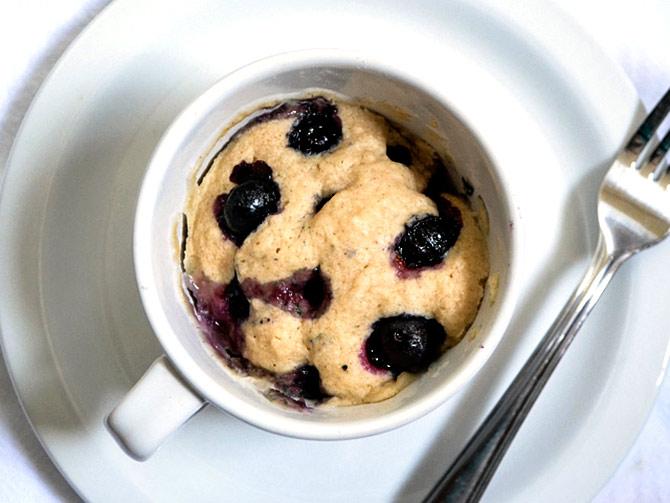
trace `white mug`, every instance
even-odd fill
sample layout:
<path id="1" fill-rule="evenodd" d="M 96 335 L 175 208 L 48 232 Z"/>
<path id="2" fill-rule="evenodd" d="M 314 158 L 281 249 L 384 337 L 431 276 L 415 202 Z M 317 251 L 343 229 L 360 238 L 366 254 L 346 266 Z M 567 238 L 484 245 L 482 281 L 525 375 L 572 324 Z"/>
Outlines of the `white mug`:
<path id="1" fill-rule="evenodd" d="M 468 124 L 467 113 L 442 92 L 440 83 L 422 79 L 381 59 L 333 50 L 312 50 L 284 54 L 257 61 L 224 77 L 186 108 L 163 136 L 152 157 L 141 188 L 134 229 L 134 256 L 137 281 L 147 316 L 166 354 L 158 359 L 107 418 L 107 426 L 129 455 L 138 460 L 146 459 L 175 430 L 206 404 L 211 404 L 251 424 L 276 433 L 300 438 L 329 440 L 355 438 L 383 432 L 415 420 L 440 405 L 470 380 L 493 352 L 509 322 L 517 296 L 519 222 L 504 173 L 477 134 L 477 124 Z M 468 333 L 459 344 L 449 350 L 422 375 L 394 397 L 378 403 L 343 407 L 317 407 L 309 412 L 293 410 L 270 401 L 243 377 L 226 367 L 205 342 L 183 294 L 179 258 L 174 245 L 174 228 L 179 225 L 190 181 L 220 139 L 222 128 L 245 112 L 279 98 L 299 95 L 309 88 L 323 89 L 348 97 L 387 117 L 452 156 L 458 173 L 474 185 L 476 199 L 484 202 L 489 218 L 488 242 L 491 272 L 479 312 Z"/>

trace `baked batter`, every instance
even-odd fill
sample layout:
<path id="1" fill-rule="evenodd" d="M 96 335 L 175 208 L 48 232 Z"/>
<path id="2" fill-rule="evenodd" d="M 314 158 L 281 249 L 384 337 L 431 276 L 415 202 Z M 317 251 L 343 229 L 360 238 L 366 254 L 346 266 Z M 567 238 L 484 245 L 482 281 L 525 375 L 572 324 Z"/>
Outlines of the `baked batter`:
<path id="1" fill-rule="evenodd" d="M 192 188 L 186 208 L 188 227 L 184 267 L 197 316 L 208 339 L 230 365 L 244 372 L 267 377 L 286 399 L 301 404 L 325 401 L 338 405 L 380 401 L 395 395 L 444 351 L 462 339 L 478 310 L 489 269 L 486 239 L 466 199 L 434 183 L 444 178 L 443 165 L 432 148 L 369 110 L 345 101 L 317 97 L 284 103 L 250 122 L 220 151 L 199 185 Z"/>

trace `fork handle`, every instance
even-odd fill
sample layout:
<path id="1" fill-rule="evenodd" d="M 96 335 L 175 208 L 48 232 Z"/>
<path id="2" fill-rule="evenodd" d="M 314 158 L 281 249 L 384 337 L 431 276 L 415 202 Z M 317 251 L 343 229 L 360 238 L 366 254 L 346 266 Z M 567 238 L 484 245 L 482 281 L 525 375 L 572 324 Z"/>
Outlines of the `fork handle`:
<path id="1" fill-rule="evenodd" d="M 608 254 L 606 245 L 601 235 L 590 266 L 581 282 L 548 331 L 506 391 L 447 471 L 424 499 L 425 503 L 441 502 L 468 503 L 479 501 L 513 439 L 550 376 L 585 320 L 597 302 L 613 275 L 628 256 Z"/>

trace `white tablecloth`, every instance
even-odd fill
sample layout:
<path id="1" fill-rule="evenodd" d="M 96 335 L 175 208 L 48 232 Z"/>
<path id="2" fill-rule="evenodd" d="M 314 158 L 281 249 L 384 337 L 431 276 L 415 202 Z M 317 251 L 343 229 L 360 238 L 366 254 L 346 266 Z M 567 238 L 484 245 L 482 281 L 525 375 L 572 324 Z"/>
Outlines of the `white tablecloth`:
<path id="1" fill-rule="evenodd" d="M 0 166 L 4 166 L 12 142 L 24 114 L 33 96 L 50 69 L 67 46 L 88 22 L 107 4 L 109 0 L 3 0 L 0 9 Z M 637 88 L 642 99 L 649 108 L 670 85 L 670 0 L 634 0 L 607 2 L 599 0 L 562 0 L 562 5 L 605 49 L 622 66 Z M 4 364 L 0 360 L 0 502 L 39 501 L 72 501 L 78 498 L 50 461 L 32 432 L 15 396 Z M 598 503 L 642 501 L 647 502 L 670 501 L 670 379 L 666 379 L 652 413 L 638 440 L 615 474 L 596 499 Z"/>

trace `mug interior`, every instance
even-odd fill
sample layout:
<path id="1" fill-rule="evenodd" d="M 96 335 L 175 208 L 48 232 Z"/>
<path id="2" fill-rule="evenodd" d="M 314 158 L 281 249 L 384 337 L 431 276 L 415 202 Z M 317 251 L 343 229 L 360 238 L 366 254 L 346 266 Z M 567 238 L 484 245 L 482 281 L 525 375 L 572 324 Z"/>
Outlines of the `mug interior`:
<path id="1" fill-rule="evenodd" d="M 330 439 L 362 436 L 387 430 L 421 416 L 441 403 L 463 385 L 483 364 L 501 338 L 509 318 L 512 302 L 511 287 L 515 242 L 511 230 L 516 220 L 501 177 L 481 143 L 448 104 L 448 98 L 390 67 L 361 58 L 334 53 L 307 54 L 302 57 L 287 55 L 257 62 L 226 77 L 193 103 L 171 126 L 155 152 L 143 185 L 137 211 L 135 233 L 135 262 L 140 292 L 151 323 L 169 358 L 197 391 L 212 403 L 245 420 L 268 430 L 304 438 Z M 379 113 L 427 141 L 446 158 L 451 158 L 457 170 L 456 182 L 465 179 L 475 188 L 471 201 L 485 206 L 489 219 L 488 245 L 491 272 L 480 309 L 473 324 L 461 342 L 448 351 L 421 376 L 396 396 L 379 403 L 345 407 L 317 407 L 312 413 L 293 410 L 270 402 L 251 382 L 227 368 L 203 338 L 185 299 L 174 231 L 179 228 L 188 190 L 194 178 L 218 148 L 223 128 L 246 112 L 280 99 L 304 95 L 306 90 L 315 88 L 342 95 Z"/>

